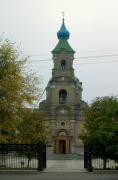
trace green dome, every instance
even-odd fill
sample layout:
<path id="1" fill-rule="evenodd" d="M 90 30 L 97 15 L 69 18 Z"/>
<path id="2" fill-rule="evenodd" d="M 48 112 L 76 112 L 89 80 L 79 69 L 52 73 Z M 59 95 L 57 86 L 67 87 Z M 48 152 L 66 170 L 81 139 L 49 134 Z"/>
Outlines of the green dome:
<path id="1" fill-rule="evenodd" d="M 81 83 L 77 77 L 75 77 L 74 76 L 73 81 L 76 87 L 83 89 L 82 88 L 82 81 Z"/>

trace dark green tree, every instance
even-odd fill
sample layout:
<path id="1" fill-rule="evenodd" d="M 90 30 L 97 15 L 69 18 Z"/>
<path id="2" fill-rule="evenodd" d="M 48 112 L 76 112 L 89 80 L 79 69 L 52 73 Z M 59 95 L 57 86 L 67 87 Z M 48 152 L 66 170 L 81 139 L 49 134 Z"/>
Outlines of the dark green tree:
<path id="1" fill-rule="evenodd" d="M 105 170 L 106 166 L 106 163 L 107 159 L 118 159 L 118 99 L 115 97 L 104 97 L 102 98 L 96 98 L 94 102 L 89 106 L 86 112 L 86 117 L 85 126 L 84 124 L 85 129 L 84 130 L 80 136 L 84 143 L 85 144 L 91 144 L 93 148 L 94 152 L 94 154 L 102 158 L 104 163 L 103 167 Z"/>

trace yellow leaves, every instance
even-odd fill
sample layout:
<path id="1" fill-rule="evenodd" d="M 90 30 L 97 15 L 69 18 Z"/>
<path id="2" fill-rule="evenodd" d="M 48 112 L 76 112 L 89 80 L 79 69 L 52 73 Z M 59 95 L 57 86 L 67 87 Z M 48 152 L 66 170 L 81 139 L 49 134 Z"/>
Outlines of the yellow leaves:
<path id="1" fill-rule="evenodd" d="M 26 57 L 25 59 L 21 57 L 17 48 L 12 44 L 8 41 L 3 41 L 5 42 L 1 42 L 0 53 L 0 124 L 1 128 L 0 135 L 0 142 L 5 142 L 9 139 L 11 140 L 15 134 L 15 132 L 17 129 L 18 124 L 22 117 L 23 109 L 26 109 L 25 105 L 33 103 L 33 100 L 35 100 L 38 92 L 38 82 L 36 77 L 32 74 L 27 74 L 23 73 L 24 64 L 26 61 Z M 32 127 L 33 125 L 33 120 L 32 122 Z M 35 133 L 35 131 L 32 132 Z"/>

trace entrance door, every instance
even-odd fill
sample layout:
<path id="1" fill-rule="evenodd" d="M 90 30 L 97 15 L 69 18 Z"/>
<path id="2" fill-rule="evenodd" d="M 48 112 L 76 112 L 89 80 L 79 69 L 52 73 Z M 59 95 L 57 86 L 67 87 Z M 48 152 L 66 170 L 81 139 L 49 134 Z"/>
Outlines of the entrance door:
<path id="1" fill-rule="evenodd" d="M 60 140 L 59 143 L 60 154 L 66 154 L 66 140 Z"/>

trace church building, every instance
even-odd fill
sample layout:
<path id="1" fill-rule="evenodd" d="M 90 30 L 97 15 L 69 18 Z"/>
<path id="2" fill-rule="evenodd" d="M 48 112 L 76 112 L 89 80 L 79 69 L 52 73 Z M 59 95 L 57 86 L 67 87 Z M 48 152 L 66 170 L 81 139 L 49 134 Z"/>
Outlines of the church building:
<path id="1" fill-rule="evenodd" d="M 40 111 L 44 114 L 48 121 L 49 133 L 49 145 L 51 153 L 62 154 L 79 153 L 80 149 L 78 148 L 82 146 L 82 142 L 79 138 L 79 135 L 83 126 L 84 120 L 84 112 L 87 105 L 82 99 L 82 82 L 75 76 L 73 67 L 73 63 L 75 51 L 73 49 L 70 45 L 68 41 L 70 34 L 65 25 L 64 18 L 63 18 L 61 27 L 59 31 L 57 32 L 58 42 L 54 49 L 52 51 L 52 58 L 54 66 L 53 67 L 52 72 L 52 76 L 47 85 L 46 90 L 46 100 L 40 103 L 39 108 Z"/>

